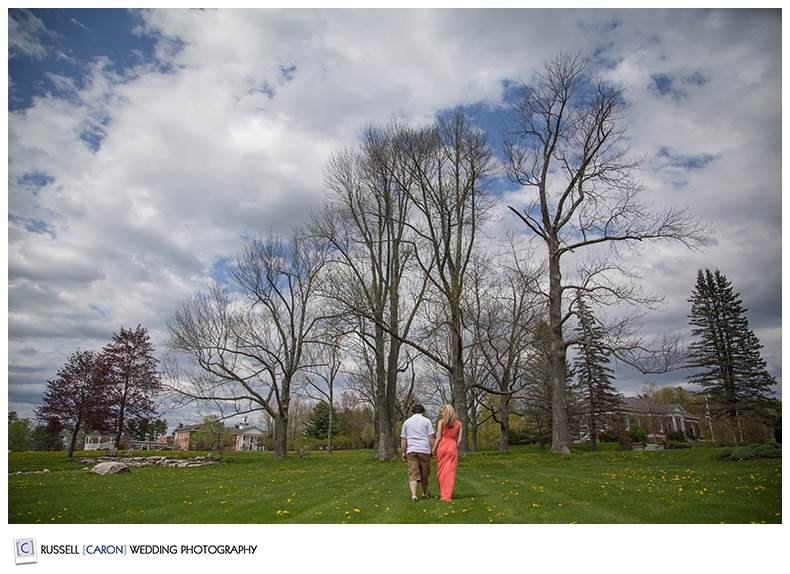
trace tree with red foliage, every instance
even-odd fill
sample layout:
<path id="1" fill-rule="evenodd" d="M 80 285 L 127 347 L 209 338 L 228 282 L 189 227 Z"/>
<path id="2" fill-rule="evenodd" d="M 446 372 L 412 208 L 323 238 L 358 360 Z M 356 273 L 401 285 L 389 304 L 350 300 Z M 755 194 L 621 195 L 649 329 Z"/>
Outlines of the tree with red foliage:
<path id="1" fill-rule="evenodd" d="M 57 379 L 48 381 L 44 392 L 43 405 L 35 410 L 38 419 L 44 426 L 66 429 L 71 433 L 67 455 L 72 458 L 79 430 L 105 430 L 111 427 L 111 408 L 106 384 L 107 366 L 101 355 L 89 350 L 74 352 L 57 374 Z"/>
<path id="2" fill-rule="evenodd" d="M 139 325 L 134 330 L 121 328 L 120 332 L 114 334 L 112 340 L 103 350 L 103 356 L 108 365 L 107 382 L 109 401 L 112 406 L 116 436 L 115 445 L 119 448 L 122 435 L 141 424 L 156 418 L 158 414 L 154 398 L 161 387 L 161 374 L 157 371 L 158 361 L 153 355 L 154 349 L 146 329 Z"/>

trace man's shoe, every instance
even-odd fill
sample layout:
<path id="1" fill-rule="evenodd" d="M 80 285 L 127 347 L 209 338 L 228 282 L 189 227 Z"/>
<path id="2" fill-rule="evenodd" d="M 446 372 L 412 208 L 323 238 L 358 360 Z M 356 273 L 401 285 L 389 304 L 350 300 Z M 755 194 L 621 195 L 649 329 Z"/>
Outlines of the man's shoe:
<path id="1" fill-rule="evenodd" d="M 431 495 L 429 491 L 427 491 L 422 495 L 424 499 L 425 497 L 426 499 L 431 497 Z"/>
<path id="2" fill-rule="evenodd" d="M 416 496 L 412 496 L 411 501 L 413 502 L 417 502 L 418 498 Z"/>

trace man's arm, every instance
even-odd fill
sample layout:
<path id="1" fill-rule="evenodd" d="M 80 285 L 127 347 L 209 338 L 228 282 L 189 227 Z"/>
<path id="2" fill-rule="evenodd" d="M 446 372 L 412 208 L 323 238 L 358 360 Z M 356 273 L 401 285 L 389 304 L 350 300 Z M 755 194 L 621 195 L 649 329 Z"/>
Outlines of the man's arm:
<path id="1" fill-rule="evenodd" d="M 402 458 L 405 459 L 407 458 L 407 440 L 405 437 L 401 437 L 401 442 Z"/>

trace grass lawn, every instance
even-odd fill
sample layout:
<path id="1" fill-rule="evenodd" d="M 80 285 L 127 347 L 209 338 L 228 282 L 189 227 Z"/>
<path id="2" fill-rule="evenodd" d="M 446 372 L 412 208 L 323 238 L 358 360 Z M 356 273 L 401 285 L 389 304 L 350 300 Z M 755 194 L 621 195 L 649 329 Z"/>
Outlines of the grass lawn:
<path id="1" fill-rule="evenodd" d="M 376 461 L 371 451 L 310 452 L 302 458 L 293 453 L 276 462 L 270 452 L 225 453 L 222 465 L 190 468 L 136 467 L 128 473 L 100 477 L 59 453 L 10 453 L 8 463 L 8 523 L 87 524 L 383 524 L 444 523 L 473 524 L 552 524 L 781 523 L 781 458 L 722 463 L 716 459 L 721 449 L 699 445 L 683 450 L 617 452 L 614 444 L 603 444 L 595 454 L 586 446 L 575 446 L 571 457 L 551 455 L 535 446 L 514 447 L 506 455 L 493 451 L 476 452 L 460 460 L 453 503 L 440 502 L 433 476 L 430 487 L 432 498 L 411 504 L 404 461 Z"/>

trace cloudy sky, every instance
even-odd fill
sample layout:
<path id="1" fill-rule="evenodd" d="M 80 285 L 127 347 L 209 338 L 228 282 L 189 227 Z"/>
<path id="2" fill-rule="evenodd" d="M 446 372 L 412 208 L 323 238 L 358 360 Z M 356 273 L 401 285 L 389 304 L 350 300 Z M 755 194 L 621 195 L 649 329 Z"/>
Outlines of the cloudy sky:
<path id="1" fill-rule="evenodd" d="M 330 154 L 354 142 L 364 124 L 399 117 L 417 123 L 461 105 L 478 115 L 496 141 L 497 116 L 508 84 L 530 81 L 535 71 L 561 51 L 587 51 L 606 76 L 629 87 L 628 135 L 635 155 L 645 156 L 645 197 L 658 205 L 682 205 L 715 228 L 706 253 L 693 253 L 676 246 L 649 246 L 632 262 L 650 289 L 667 297 L 663 311 L 645 318 L 645 333 L 687 332 L 690 294 L 699 268 L 719 268 L 741 296 L 781 399 L 781 14 L 778 10 L 311 10 L 130 11 L 124 10 L 9 10 L 8 21 L 8 408 L 28 417 L 40 402 L 43 385 L 76 349 L 100 349 L 122 327 L 146 326 L 158 350 L 166 343 L 165 323 L 179 300 L 201 288 L 243 244 L 244 237 L 299 224 L 322 199 L 322 169 Z M 617 383 L 625 394 L 635 394 L 646 378 L 623 372 Z M 686 371 L 656 380 L 662 384 L 684 384 Z M 172 412 L 167 418 L 174 427 L 180 416 Z"/>

